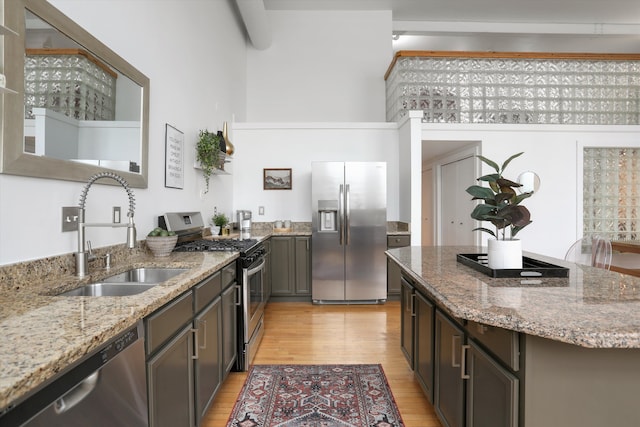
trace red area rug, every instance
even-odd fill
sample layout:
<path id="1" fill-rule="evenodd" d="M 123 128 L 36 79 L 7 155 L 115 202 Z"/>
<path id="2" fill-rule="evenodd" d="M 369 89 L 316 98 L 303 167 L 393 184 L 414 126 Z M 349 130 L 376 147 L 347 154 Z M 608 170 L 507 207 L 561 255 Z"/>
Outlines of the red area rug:
<path id="1" fill-rule="evenodd" d="M 252 366 L 229 419 L 227 427 L 398 427 L 404 426 L 381 365 L 256 365 Z"/>

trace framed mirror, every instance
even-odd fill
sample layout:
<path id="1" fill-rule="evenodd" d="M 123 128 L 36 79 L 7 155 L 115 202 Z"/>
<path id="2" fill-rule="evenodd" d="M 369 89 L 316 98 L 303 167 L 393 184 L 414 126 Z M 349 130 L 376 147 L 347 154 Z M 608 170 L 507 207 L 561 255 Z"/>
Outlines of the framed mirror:
<path id="1" fill-rule="evenodd" d="M 92 175 L 106 169 L 119 174 L 133 187 L 147 188 L 149 81 L 147 77 L 45 0 L 2 0 L 4 4 L 4 25 L 19 35 L 5 34 L 2 38 L 2 54 L 7 87 L 19 92 L 3 94 L 0 173 L 84 182 Z"/>

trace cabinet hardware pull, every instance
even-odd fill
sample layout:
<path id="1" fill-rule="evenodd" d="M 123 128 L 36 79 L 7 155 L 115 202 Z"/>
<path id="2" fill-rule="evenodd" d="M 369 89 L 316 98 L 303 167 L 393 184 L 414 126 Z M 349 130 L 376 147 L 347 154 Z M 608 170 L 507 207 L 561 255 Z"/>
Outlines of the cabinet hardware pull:
<path id="1" fill-rule="evenodd" d="M 412 293 L 411 296 L 411 316 L 414 317 L 416 316 L 415 307 L 415 293 Z"/>
<path id="2" fill-rule="evenodd" d="M 457 353 L 456 348 L 456 340 L 460 340 L 461 343 L 461 336 L 457 335 L 453 335 L 452 337 L 451 344 L 452 345 L 451 350 L 451 367 L 456 368 L 461 367 L 460 363 L 456 362 L 455 357 Z"/>
<path id="3" fill-rule="evenodd" d="M 468 379 L 470 378 L 469 374 L 466 373 L 466 353 L 467 351 L 470 347 L 470 345 L 462 345 L 461 348 L 461 378 L 464 379 Z"/>
<path id="4" fill-rule="evenodd" d="M 199 358 L 198 345 L 198 329 L 196 328 L 192 328 L 191 331 L 193 333 L 194 339 L 194 353 L 192 357 L 193 360 L 198 360 Z"/>
<path id="5" fill-rule="evenodd" d="M 239 285 L 235 285 L 236 295 L 236 299 L 235 304 L 236 306 L 240 306 L 241 304 L 241 295 L 240 297 L 241 290 L 241 286 Z"/>
<path id="6" fill-rule="evenodd" d="M 207 324 L 206 320 L 201 320 L 200 323 L 203 324 L 204 324 L 203 337 L 204 335 L 203 341 L 203 345 L 198 348 L 205 349 L 207 348 Z"/>

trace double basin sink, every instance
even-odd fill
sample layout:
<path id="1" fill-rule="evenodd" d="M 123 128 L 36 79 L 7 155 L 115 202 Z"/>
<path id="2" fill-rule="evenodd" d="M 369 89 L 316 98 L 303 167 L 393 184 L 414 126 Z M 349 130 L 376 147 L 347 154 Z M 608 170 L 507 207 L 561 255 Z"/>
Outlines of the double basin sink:
<path id="1" fill-rule="evenodd" d="M 97 282 L 88 284 L 59 294 L 59 296 L 129 296 L 139 294 L 188 270 L 185 268 L 170 268 L 148 267 L 136 268 L 108 277 Z"/>

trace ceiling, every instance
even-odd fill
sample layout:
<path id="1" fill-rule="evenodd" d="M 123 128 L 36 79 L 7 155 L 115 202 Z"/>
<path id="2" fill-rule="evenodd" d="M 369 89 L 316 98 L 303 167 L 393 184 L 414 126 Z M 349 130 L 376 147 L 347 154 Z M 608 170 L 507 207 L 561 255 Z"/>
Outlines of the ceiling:
<path id="1" fill-rule="evenodd" d="M 459 50 L 482 51 L 557 51 L 640 53 L 640 1 L 636 0 L 409 0 L 263 0 L 265 10 L 391 10 L 393 18 L 394 50 Z"/>

